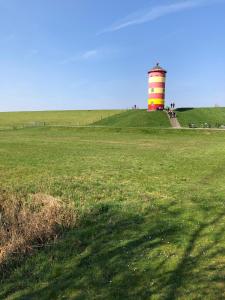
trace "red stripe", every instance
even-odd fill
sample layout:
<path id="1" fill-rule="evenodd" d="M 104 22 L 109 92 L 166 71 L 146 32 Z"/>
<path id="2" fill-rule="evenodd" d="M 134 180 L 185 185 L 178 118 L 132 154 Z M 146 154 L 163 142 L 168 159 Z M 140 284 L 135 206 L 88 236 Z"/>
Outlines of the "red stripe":
<path id="1" fill-rule="evenodd" d="M 159 82 L 151 82 L 153 83 L 149 83 L 149 88 L 165 88 L 165 83 Z"/>
<path id="2" fill-rule="evenodd" d="M 149 98 L 154 99 L 164 99 L 165 97 L 165 95 L 164 94 L 154 93 L 149 93 Z"/>
<path id="3" fill-rule="evenodd" d="M 164 105 L 161 105 L 157 104 L 159 105 L 151 104 L 153 105 L 148 105 L 148 110 L 153 110 L 162 109 L 163 110 L 164 109 Z"/>

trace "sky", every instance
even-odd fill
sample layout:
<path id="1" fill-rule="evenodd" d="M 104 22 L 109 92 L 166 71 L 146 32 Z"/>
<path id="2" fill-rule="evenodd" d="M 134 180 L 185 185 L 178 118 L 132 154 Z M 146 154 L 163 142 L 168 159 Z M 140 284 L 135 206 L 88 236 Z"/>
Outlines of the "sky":
<path id="1" fill-rule="evenodd" d="M 86 109 L 113 109 L 130 108 L 135 104 L 141 108 L 147 108 L 148 88 L 147 73 L 157 62 L 168 71 L 167 78 L 166 97 L 167 103 L 174 101 L 178 107 L 188 107 L 225 106 L 225 0 L 64 0 L 0 0 L 0 111 L 10 111 Z"/>

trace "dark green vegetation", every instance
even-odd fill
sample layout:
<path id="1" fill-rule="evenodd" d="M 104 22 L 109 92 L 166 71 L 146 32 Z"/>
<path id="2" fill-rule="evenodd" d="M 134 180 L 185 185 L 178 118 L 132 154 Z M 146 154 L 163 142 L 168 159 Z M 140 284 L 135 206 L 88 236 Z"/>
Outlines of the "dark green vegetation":
<path id="1" fill-rule="evenodd" d="M 225 213 L 224 209 L 225 185 L 225 133 L 216 131 L 122 128 L 57 128 L 31 128 L 0 132 L 0 166 L 1 188 L 25 194 L 41 192 L 73 201 L 79 212 L 80 219 L 77 227 L 65 234 L 57 243 L 39 250 L 31 257 L 25 259 L 6 273 L 1 275 L 0 299 L 135 299 L 224 299 L 225 295 Z"/>
<path id="2" fill-rule="evenodd" d="M 162 127 L 167 128 L 165 127 L 170 127 L 170 124 L 167 116 L 165 112 L 158 111 L 154 112 L 147 112 L 147 110 L 130 110 L 116 115 L 112 115 L 112 116 L 104 119 L 93 124 L 96 125 L 106 126 L 121 127 Z"/>
<path id="3" fill-rule="evenodd" d="M 194 123 L 197 127 L 203 127 L 205 123 L 206 123 L 212 127 L 220 127 L 221 125 L 225 125 L 225 108 L 180 108 L 182 109 L 177 109 L 177 116 L 180 123 L 182 127 L 188 127 L 190 123 Z"/>

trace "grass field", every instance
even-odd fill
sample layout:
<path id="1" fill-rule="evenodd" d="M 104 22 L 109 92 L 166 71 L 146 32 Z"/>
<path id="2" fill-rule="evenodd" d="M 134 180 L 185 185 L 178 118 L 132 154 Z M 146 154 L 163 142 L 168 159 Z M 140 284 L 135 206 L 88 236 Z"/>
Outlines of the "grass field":
<path id="1" fill-rule="evenodd" d="M 221 125 L 225 125 L 225 108 L 184 108 L 182 109 L 178 109 L 177 112 L 177 116 L 180 123 L 182 127 L 188 127 L 190 123 L 194 123 L 195 124 L 200 128 L 202 124 L 207 123 L 213 127 L 216 127 Z"/>
<path id="2" fill-rule="evenodd" d="M 167 116 L 165 112 L 158 111 L 149 113 L 146 109 L 144 110 L 131 110 L 121 113 L 122 114 L 112 115 L 111 117 L 103 119 L 95 123 L 95 125 L 107 126 L 120 127 L 161 127 L 163 128 L 170 127 L 170 124 Z"/>
<path id="3" fill-rule="evenodd" d="M 87 125 L 98 121 L 102 119 L 122 112 L 122 110 L 85 110 L 81 111 L 78 110 L 74 111 L 52 111 L 20 112 L 0 112 L 0 128 L 5 127 L 25 125 L 31 125 L 35 123 L 44 123 L 52 125 Z"/>
<path id="4" fill-rule="evenodd" d="M 76 228 L 65 233 L 55 244 L 47 246 L 12 267 L 8 273 L 1 275 L 0 299 L 157 299 L 224 299 L 225 295 L 225 215 L 224 208 L 225 186 L 225 133 L 213 131 L 125 128 L 51 128 L 47 127 L 0 131 L 0 166 L 1 188 L 25 194 L 41 192 L 73 201 L 79 213 L 79 222 Z"/>

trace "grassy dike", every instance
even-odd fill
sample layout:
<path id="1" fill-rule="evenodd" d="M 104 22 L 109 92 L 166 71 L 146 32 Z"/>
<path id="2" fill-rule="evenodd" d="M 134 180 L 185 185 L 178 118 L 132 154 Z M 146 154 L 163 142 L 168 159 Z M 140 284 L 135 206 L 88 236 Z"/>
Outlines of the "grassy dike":
<path id="1" fill-rule="evenodd" d="M 196 126 L 201 127 L 202 124 L 206 123 L 210 125 L 212 126 L 210 127 L 216 127 L 221 125 L 225 125 L 225 108 L 179 108 L 181 109 L 177 109 L 177 116 L 180 123 L 182 127 L 188 127 L 190 123 L 194 123 Z"/>
<path id="2" fill-rule="evenodd" d="M 12 126 L 31 125 L 33 124 L 44 123 L 48 125 L 68 125 L 72 126 L 81 125 L 86 125 L 90 124 L 119 113 L 123 112 L 123 110 L 69 110 L 67 111 L 44 111 L 22 112 L 0 112 L 0 128 L 8 127 Z"/>
<path id="3" fill-rule="evenodd" d="M 103 119 L 94 123 L 94 125 L 106 126 L 115 127 L 147 127 L 166 128 L 171 127 L 167 116 L 165 112 L 163 111 L 148 112 L 145 108 L 140 110 L 131 110 L 114 115 L 111 116 Z"/>
<path id="4" fill-rule="evenodd" d="M 79 213 L 79 222 L 75 228 L 66 232 L 57 242 L 36 251 L 33 256 L 25 258 L 6 273 L 1 275 L 0 299 L 222 299 L 225 295 L 224 277 L 225 249 L 224 231 L 225 227 L 224 201 L 225 193 L 224 181 L 225 155 L 225 133 L 213 131 L 125 128 L 29 128 L 21 130 L 0 131 L 0 166 L 1 188 L 16 193 L 30 194 L 43 193 L 73 202 Z"/>

